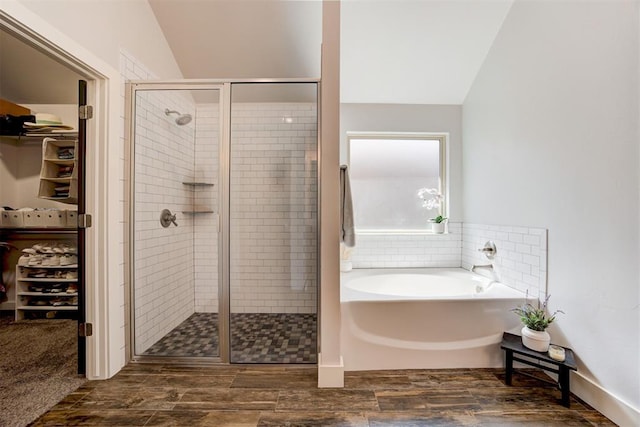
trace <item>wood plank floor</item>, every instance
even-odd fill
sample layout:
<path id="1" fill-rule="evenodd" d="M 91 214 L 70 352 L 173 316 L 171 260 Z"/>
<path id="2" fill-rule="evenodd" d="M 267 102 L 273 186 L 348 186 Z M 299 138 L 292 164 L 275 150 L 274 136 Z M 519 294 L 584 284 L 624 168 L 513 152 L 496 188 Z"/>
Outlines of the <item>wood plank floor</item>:
<path id="1" fill-rule="evenodd" d="M 156 364 L 131 364 L 108 381 L 90 381 L 62 401 L 35 422 L 35 426 L 69 425 L 132 426 L 367 426 L 589 426 L 614 425 L 608 419 L 572 396 L 570 410 L 559 404 L 560 393 L 552 386 L 515 373 L 512 387 L 504 386 L 503 370 L 493 369 L 417 370 L 352 372 L 345 373 L 345 387 L 341 389 L 317 389 L 316 367 L 246 367 L 228 366 L 184 367 Z M 541 371 L 529 370 L 539 375 L 545 376 Z"/>

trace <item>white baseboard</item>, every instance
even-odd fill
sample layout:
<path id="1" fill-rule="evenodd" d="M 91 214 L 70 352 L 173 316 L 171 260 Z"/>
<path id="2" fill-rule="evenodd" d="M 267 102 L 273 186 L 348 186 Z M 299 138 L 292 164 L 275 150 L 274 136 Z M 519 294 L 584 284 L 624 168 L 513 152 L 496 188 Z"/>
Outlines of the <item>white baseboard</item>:
<path id="1" fill-rule="evenodd" d="M 344 364 L 342 356 L 340 356 L 340 361 L 338 365 L 327 365 L 323 364 L 322 355 L 320 352 L 318 355 L 318 388 L 344 388 Z"/>
<path id="2" fill-rule="evenodd" d="M 573 373 L 571 376 L 571 392 L 600 412 L 612 421 L 622 427 L 633 427 L 640 426 L 640 409 L 634 407 L 630 404 L 621 399 L 579 373 Z"/>

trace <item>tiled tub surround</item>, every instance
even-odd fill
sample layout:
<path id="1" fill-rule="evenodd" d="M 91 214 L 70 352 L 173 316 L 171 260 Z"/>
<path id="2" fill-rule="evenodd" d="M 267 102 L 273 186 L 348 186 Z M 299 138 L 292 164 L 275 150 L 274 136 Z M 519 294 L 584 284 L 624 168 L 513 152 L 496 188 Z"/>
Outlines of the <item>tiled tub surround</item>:
<path id="1" fill-rule="evenodd" d="M 358 234 L 352 259 L 355 269 L 341 275 L 342 350 L 345 370 L 475 367 L 497 367 L 503 363 L 503 355 L 498 345 L 503 332 L 519 328 L 519 321 L 508 312 L 523 300 L 527 291 L 530 296 L 544 299 L 546 284 L 546 229 L 449 223 L 449 233 L 440 235 L 376 235 Z M 461 269 L 470 270 L 474 264 L 485 265 L 493 263 L 499 283 L 480 293 L 477 288 L 478 276 Z M 497 245 L 496 259 L 490 260 L 479 250 L 489 239 Z M 451 280 L 459 275 L 471 286 L 468 294 L 456 294 L 462 284 Z M 479 270 L 489 283 L 496 277 L 489 271 Z M 402 294 L 402 285 L 417 292 Z M 415 328 L 414 325 L 439 325 L 435 328 Z M 455 267 L 449 271 L 442 267 Z M 431 288 L 432 294 L 424 293 Z"/>
<path id="2" fill-rule="evenodd" d="M 317 111 L 314 103 L 232 103 L 231 157 L 231 276 L 230 301 L 232 313 L 315 313 L 317 309 L 317 161 Z M 283 117 L 291 118 L 290 123 L 284 123 Z"/>
<path id="3" fill-rule="evenodd" d="M 473 224 L 463 223 L 462 268 L 471 269 L 474 264 L 485 264 L 492 263 L 501 282 L 520 291 L 527 292 L 532 297 L 544 300 L 546 294 L 547 272 L 547 230 L 542 228 L 507 226 Z M 496 257 L 492 260 L 488 260 L 478 249 L 483 247 L 487 241 L 493 241 L 497 249 Z"/>
<path id="4" fill-rule="evenodd" d="M 433 267 L 460 267 L 461 261 L 462 238 L 461 234 L 462 228 L 461 223 L 448 223 L 448 234 L 365 234 L 357 233 L 356 244 L 351 256 L 353 268 L 410 268 Z"/>
<path id="5" fill-rule="evenodd" d="M 527 293 L 533 297 L 544 299 L 546 291 L 547 263 L 547 230 L 542 228 L 456 223 L 448 223 L 448 234 L 357 234 L 356 245 L 351 254 L 353 269 L 376 268 L 385 268 L 460 267 L 470 270 L 474 264 L 481 265 L 492 263 L 501 282 L 511 287 Z M 497 248 L 497 257 L 493 260 L 488 260 L 479 250 L 489 240 L 493 241 Z M 484 275 L 491 274 L 486 271 L 479 271 Z"/>

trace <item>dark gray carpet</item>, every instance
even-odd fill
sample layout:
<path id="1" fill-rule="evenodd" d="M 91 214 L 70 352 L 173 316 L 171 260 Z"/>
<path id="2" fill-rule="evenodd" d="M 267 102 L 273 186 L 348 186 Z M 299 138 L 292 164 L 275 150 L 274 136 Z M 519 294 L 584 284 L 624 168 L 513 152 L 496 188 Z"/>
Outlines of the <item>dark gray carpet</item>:
<path id="1" fill-rule="evenodd" d="M 32 320 L 13 322 L 13 318 L 0 314 L 0 426 L 7 427 L 26 426 L 61 400 L 68 394 L 76 389 L 87 380 L 77 375 L 77 322 L 73 320 Z"/>

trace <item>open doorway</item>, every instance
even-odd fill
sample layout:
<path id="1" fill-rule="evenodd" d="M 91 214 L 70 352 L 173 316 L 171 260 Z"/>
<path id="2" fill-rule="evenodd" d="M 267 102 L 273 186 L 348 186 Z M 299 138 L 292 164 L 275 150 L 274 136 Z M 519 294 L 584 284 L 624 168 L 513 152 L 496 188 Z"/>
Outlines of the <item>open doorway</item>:
<path id="1" fill-rule="evenodd" d="M 27 38 L 5 26 L 0 18 L 0 181 L 0 268 L 0 361 L 3 371 L 0 381 L 0 397 L 10 411 L 1 411 L 0 420 L 1 425 L 21 425 L 27 423 L 78 387 L 86 378 L 86 327 L 85 316 L 86 240 L 84 227 L 79 227 L 78 214 L 84 214 L 87 157 L 83 137 L 86 133 L 86 118 L 79 117 L 79 102 L 86 99 L 86 77 L 60 58 L 38 47 Z"/>

